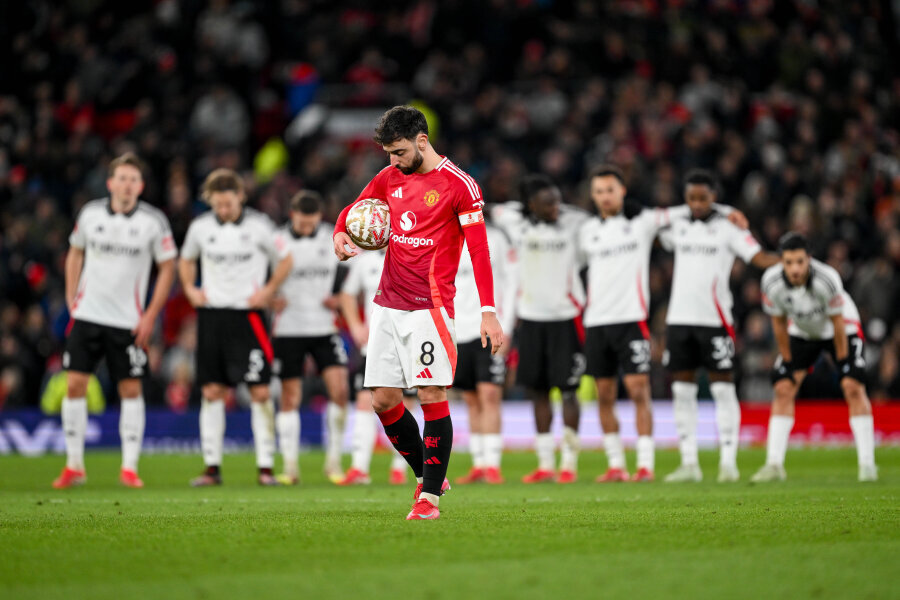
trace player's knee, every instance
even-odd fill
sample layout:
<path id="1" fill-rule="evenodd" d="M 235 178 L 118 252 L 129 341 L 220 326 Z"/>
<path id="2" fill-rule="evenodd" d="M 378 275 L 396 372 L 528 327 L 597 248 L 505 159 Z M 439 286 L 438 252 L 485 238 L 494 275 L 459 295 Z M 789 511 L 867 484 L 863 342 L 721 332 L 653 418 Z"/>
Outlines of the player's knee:
<path id="1" fill-rule="evenodd" d="M 212 383 L 210 384 L 206 384 L 202 386 L 201 391 L 203 398 L 210 400 L 224 400 L 226 392 L 226 387 L 219 384 Z"/>
<path id="2" fill-rule="evenodd" d="M 82 398 L 86 395 L 89 378 L 89 375 L 70 371 L 67 374 L 67 396 L 70 398 Z"/>
<path id="3" fill-rule="evenodd" d="M 429 386 L 427 387 L 420 387 L 418 391 L 418 395 L 420 402 L 424 404 L 440 402 L 446 400 L 446 392 L 444 388 L 433 386 Z"/>
<path id="4" fill-rule="evenodd" d="M 134 379 L 119 381 L 118 388 L 119 396 L 123 399 L 130 399 L 139 397 L 142 393 L 141 384 L 140 380 Z"/>
<path id="5" fill-rule="evenodd" d="M 866 393 L 863 384 L 849 377 L 845 377 L 841 382 L 841 387 L 844 395 L 848 403 L 853 404 L 861 404 L 867 401 Z"/>
<path id="6" fill-rule="evenodd" d="M 256 385 L 249 388 L 252 403 L 253 402 L 262 403 L 268 401 L 270 398 L 270 391 L 268 385 Z"/>
<path id="7" fill-rule="evenodd" d="M 785 400 L 792 401 L 795 393 L 795 384 L 787 379 L 780 379 L 774 386 L 774 396 L 776 401 Z"/>

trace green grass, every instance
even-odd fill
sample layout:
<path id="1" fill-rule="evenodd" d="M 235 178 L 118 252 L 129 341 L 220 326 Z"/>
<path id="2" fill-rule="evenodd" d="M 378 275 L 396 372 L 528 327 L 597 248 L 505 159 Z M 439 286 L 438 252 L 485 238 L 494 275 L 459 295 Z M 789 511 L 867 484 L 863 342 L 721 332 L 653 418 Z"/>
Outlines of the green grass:
<path id="1" fill-rule="evenodd" d="M 62 466 L 62 458 L 0 457 L 0 598 L 126 598 L 270 598 L 434 599 L 442 598 L 900 598 L 896 564 L 900 546 L 900 448 L 878 449 L 881 482 L 858 484 L 853 450 L 790 451 L 787 483 L 755 486 L 745 482 L 764 459 L 759 449 L 741 452 L 742 484 L 714 484 L 716 454 L 704 453 L 701 458 L 707 480 L 701 484 L 593 484 L 593 478 L 606 463 L 599 453 L 582 453 L 580 483 L 570 485 L 455 486 L 442 502 L 442 519 L 436 522 L 405 522 L 413 489 L 386 486 L 387 456 L 376 455 L 373 486 L 344 489 L 326 483 L 320 473 L 322 454 L 303 455 L 304 486 L 263 490 L 254 484 L 251 455 L 226 455 L 223 488 L 190 489 L 186 482 L 199 471 L 199 456 L 144 456 L 141 471 L 148 488 L 130 491 L 117 486 L 118 454 L 88 454 L 89 484 L 83 488 L 55 492 L 49 484 Z M 504 459 L 506 478 L 515 481 L 535 463 L 530 454 L 509 454 Z M 658 473 L 666 473 L 675 466 L 675 452 L 658 452 Z M 468 466 L 467 456 L 455 454 L 450 476 L 460 475 Z"/>

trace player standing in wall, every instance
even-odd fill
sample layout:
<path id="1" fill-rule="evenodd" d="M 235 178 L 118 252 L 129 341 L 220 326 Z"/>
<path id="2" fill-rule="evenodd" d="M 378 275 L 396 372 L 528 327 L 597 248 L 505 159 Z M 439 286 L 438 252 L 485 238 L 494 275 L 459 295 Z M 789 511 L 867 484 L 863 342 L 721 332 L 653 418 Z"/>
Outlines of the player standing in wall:
<path id="1" fill-rule="evenodd" d="M 840 384 L 849 408 L 849 419 L 858 454 L 858 481 L 876 481 L 878 477 L 874 457 L 874 428 L 871 405 L 865 390 L 865 360 L 863 351 L 864 339 L 858 311 L 854 302 L 844 289 L 839 273 L 832 267 L 810 257 L 807 240 L 800 234 L 789 232 L 780 239 L 781 263 L 769 268 L 762 277 L 763 309 L 771 317 L 774 336 L 780 353 L 773 371 L 774 397 L 768 431 L 766 463 L 752 478 L 753 483 L 786 480 L 784 463 L 790 432 L 794 423 L 795 397 L 803 380 L 823 352 L 835 361 L 840 379 Z"/>
<path id="2" fill-rule="evenodd" d="M 255 445 L 259 484 L 278 485 L 272 472 L 275 452 L 274 407 L 268 390 L 273 352 L 264 321 L 264 311 L 271 303 L 276 292 L 291 270 L 292 260 L 287 246 L 267 216 L 243 205 L 246 199 L 242 180 L 236 172 L 226 169 L 217 169 L 208 175 L 203 185 L 203 197 L 213 210 L 194 219 L 187 232 L 178 269 L 185 295 L 198 312 L 197 382 L 201 387 L 200 435 L 205 471 L 190 483 L 195 486 L 219 485 L 225 430 L 225 396 L 228 388 L 246 382 L 251 396 L 251 424 Z M 198 258 L 200 262 L 202 286 L 196 286 Z M 273 273 L 267 282 L 265 277 L 271 263 Z"/>
<path id="3" fill-rule="evenodd" d="M 174 279 L 176 250 L 169 223 L 162 212 L 138 199 L 144 187 L 142 162 L 133 154 L 127 153 L 110 162 L 107 183 L 110 197 L 88 202 L 77 217 L 65 263 L 66 299 L 72 320 L 67 336 L 63 365 L 67 372 L 67 391 L 61 413 L 67 456 L 66 466 L 52 486 L 61 489 L 85 483 L 84 444 L 87 422 L 86 392 L 90 375 L 104 356 L 111 378 L 116 382 L 121 401 L 120 432 L 122 447 L 121 484 L 138 489 L 144 485 L 137 472 L 145 424 L 145 408 L 141 382 L 147 367 L 146 347 L 153 332 L 155 321 L 167 298 Z M 158 274 L 152 299 L 144 309 L 152 263 L 157 263 Z"/>
<path id="4" fill-rule="evenodd" d="M 462 484 L 481 482 L 496 484 L 502 483 L 501 466 L 503 446 L 501 431 L 501 406 L 506 375 L 506 357 L 510 346 L 505 346 L 496 355 L 480 345 L 479 301 L 472 263 L 467 250 L 463 250 L 456 279 L 456 304 L 457 312 L 456 327 L 459 357 L 453 386 L 461 390 L 468 408 L 470 433 L 469 447 L 473 458 L 473 465 L 468 474 L 455 480 Z M 488 223 L 487 229 L 494 280 L 495 297 L 498 301 L 498 316 L 504 331 L 512 331 L 514 323 L 515 283 L 512 276 L 517 256 L 506 234 L 500 229 Z"/>
<path id="5" fill-rule="evenodd" d="M 592 170 L 589 179 L 589 190 L 598 214 L 583 223 L 578 233 L 579 250 L 588 266 L 588 302 L 584 313 L 586 370 L 596 381 L 603 441 L 608 461 L 608 470 L 596 480 L 602 483 L 629 480 L 615 407 L 618 389 L 618 375 L 621 367 L 625 388 L 636 407 L 637 449 L 637 469 L 632 481 L 652 481 L 654 477 L 654 449 L 652 407 L 650 392 L 650 333 L 648 325 L 649 273 L 650 254 L 657 234 L 669 225 L 673 218 L 688 217 L 691 209 L 686 205 L 669 208 L 645 209 L 626 200 L 627 190 L 622 172 L 614 165 L 601 165 Z M 740 212 L 715 204 L 715 210 L 746 226 L 746 219 Z"/>
<path id="6" fill-rule="evenodd" d="M 562 200 L 559 188 L 545 175 L 528 175 L 521 182 L 522 213 L 517 225 L 512 219 L 510 210 L 505 211 L 504 220 L 509 223 L 508 229 L 516 249 L 518 259 L 514 275 L 517 290 L 516 313 L 520 321 L 516 340 L 520 355 L 516 381 L 527 389 L 528 396 L 533 402 L 537 433 L 536 437 L 537 469 L 523 478 L 524 483 L 534 483 L 555 480 L 560 483 L 571 483 L 577 480 L 577 463 L 580 444 L 578 433 L 580 410 L 575 393 L 584 370 L 581 336 L 575 319 L 581 315 L 584 298 L 584 291 L 578 271 L 577 232 L 586 215 L 569 207 L 561 208 Z M 564 428 L 561 446 L 560 473 L 555 473 L 555 444 L 551 428 L 553 412 L 548 391 L 556 386 L 562 394 Z"/>
<path id="7" fill-rule="evenodd" d="M 446 387 L 452 384 L 457 358 L 453 327 L 455 283 L 463 241 L 468 245 L 478 286 L 482 314 L 481 335 L 484 346 L 489 342 L 495 354 L 505 341 L 495 311 L 490 258 L 482 208 L 484 204 L 478 184 L 468 175 L 433 149 L 428 137 L 428 126 L 423 113 L 412 107 L 398 105 L 381 116 L 374 139 L 389 154 L 390 164 L 377 174 L 360 195 L 360 199 L 374 198 L 386 201 L 390 206 L 391 234 L 371 322 L 365 386 L 374 389 L 373 404 L 390 440 L 414 471 L 418 483 L 408 520 L 439 518 L 438 503 L 445 483 L 453 436 Z M 345 229 L 348 207 L 340 214 L 334 235 L 334 249 L 341 261 L 358 253 Z M 425 419 L 424 440 L 414 418 L 402 403 L 403 389 L 417 387 Z"/>
<path id="8" fill-rule="evenodd" d="M 317 192 L 304 190 L 297 193 L 290 201 L 290 220 L 280 232 L 292 256 L 292 269 L 274 302 L 275 316 L 273 328 L 275 361 L 273 373 L 281 378 L 282 392 L 276 427 L 284 464 L 284 473 L 277 478 L 281 484 L 295 485 L 299 479 L 299 443 L 301 426 L 299 412 L 302 389 L 301 377 L 307 354 L 312 357 L 323 379 L 329 398 L 326 410 L 326 451 L 324 467 L 325 476 L 336 483 L 342 479 L 341 453 L 348 395 L 347 354 L 335 323 L 335 315 L 339 262 L 333 252 L 332 233 L 333 225 L 322 222 L 322 198 Z"/>
<path id="9" fill-rule="evenodd" d="M 364 385 L 366 358 L 368 351 L 369 327 L 375 305 L 374 300 L 381 278 L 386 251 L 382 250 L 364 252 L 349 261 L 349 271 L 343 283 L 339 297 L 340 307 L 354 342 L 359 350 L 362 360 L 350 375 L 351 383 L 350 387 L 355 390 L 356 406 L 352 435 L 351 465 L 340 485 L 366 485 L 371 483 L 370 467 L 377 436 L 372 394 Z M 406 483 L 408 466 L 407 461 L 393 448 L 393 453 L 388 482 L 394 486 Z M 404 404 L 409 411 L 414 410 L 413 400 L 409 396 L 415 397 L 415 390 L 404 390 Z M 360 315 L 359 297 L 364 297 L 364 321 Z"/>
<path id="10" fill-rule="evenodd" d="M 779 261 L 777 255 L 763 251 L 750 232 L 734 225 L 713 208 L 717 195 L 717 183 L 713 175 L 705 171 L 695 170 L 687 174 L 684 187 L 685 199 L 691 214 L 672 219 L 670 228 L 662 232 L 660 238 L 664 246 L 675 251 L 673 280 L 667 316 L 667 347 L 664 360 L 674 379 L 672 386 L 674 415 L 681 456 L 681 466 L 664 479 L 668 482 L 702 481 L 702 472 L 699 467 L 696 432 L 697 422 L 697 393 L 696 372 L 701 366 L 706 368 L 715 405 L 720 448 L 718 482 L 737 482 L 740 477 L 736 462 L 740 427 L 740 407 L 732 375 L 735 336 L 731 311 L 733 302 L 729 282 L 735 256 L 763 270 Z"/>

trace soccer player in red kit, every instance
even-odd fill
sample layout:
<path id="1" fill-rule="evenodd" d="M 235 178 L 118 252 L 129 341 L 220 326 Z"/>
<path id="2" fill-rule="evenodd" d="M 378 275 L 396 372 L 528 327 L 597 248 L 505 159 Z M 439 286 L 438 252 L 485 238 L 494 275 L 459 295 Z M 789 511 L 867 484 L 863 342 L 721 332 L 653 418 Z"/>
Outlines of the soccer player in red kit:
<path id="1" fill-rule="evenodd" d="M 379 121 L 374 139 L 389 155 L 391 164 L 378 173 L 361 193 L 358 199 L 377 198 L 388 202 L 391 215 L 391 234 L 371 322 L 364 386 L 373 389 L 373 405 L 391 443 L 408 462 L 417 479 L 414 504 L 406 520 L 438 519 L 439 497 L 443 492 L 453 435 L 446 390 L 453 382 L 457 358 L 453 319 L 454 313 L 455 280 L 464 241 L 469 249 L 481 305 L 481 334 L 484 347 L 489 337 L 493 354 L 504 344 L 503 331 L 497 319 L 493 295 L 493 282 L 487 236 L 482 210 L 484 203 L 478 184 L 445 157 L 438 155 L 429 141 L 427 123 L 423 114 L 411 106 L 398 106 L 386 111 Z M 343 261 L 358 253 L 346 230 L 347 207 L 337 220 L 334 237 L 335 253 Z M 402 390 L 417 387 L 425 419 L 424 436 L 419 433 L 418 424 L 402 402 Z"/>

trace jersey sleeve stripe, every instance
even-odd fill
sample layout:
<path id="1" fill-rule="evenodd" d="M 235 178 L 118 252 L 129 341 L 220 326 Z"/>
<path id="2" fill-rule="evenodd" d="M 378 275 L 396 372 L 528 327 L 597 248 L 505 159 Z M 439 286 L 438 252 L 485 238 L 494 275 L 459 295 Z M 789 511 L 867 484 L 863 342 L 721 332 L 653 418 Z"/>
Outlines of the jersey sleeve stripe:
<path id="1" fill-rule="evenodd" d="M 441 170 L 445 169 L 458 177 L 465 184 L 474 200 L 479 201 L 481 196 L 477 185 L 452 163 L 449 162 L 444 165 Z"/>

